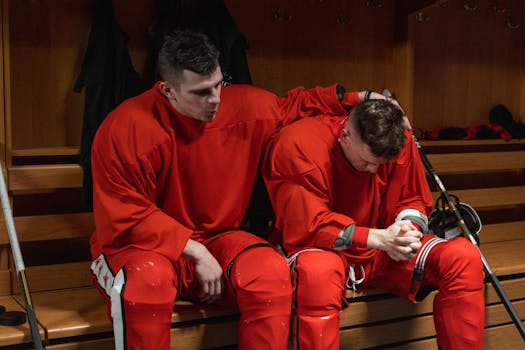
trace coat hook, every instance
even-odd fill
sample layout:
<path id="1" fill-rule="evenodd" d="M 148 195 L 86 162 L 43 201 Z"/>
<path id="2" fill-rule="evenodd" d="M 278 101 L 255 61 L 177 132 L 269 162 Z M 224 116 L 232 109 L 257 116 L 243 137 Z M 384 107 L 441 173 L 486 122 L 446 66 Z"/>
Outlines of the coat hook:
<path id="1" fill-rule="evenodd" d="M 291 19 L 291 15 L 287 14 L 282 8 L 277 8 L 275 12 L 274 13 L 274 17 L 273 15 L 274 20 L 279 21 L 288 21 Z"/>
<path id="2" fill-rule="evenodd" d="M 339 13 L 336 17 L 336 23 L 341 26 L 343 27 L 347 25 L 351 25 L 352 23 L 352 19 L 349 19 L 347 16 L 340 14 Z"/>
<path id="3" fill-rule="evenodd" d="M 367 0 L 367 7 L 374 8 L 378 8 L 383 6 L 382 2 L 378 0 Z"/>
<path id="4" fill-rule="evenodd" d="M 470 11 L 468 12 L 477 10 L 479 6 L 476 4 L 471 4 L 470 1 L 465 1 L 464 6 L 465 10 Z"/>
<path id="5" fill-rule="evenodd" d="M 506 12 L 506 8 L 504 7 L 500 7 L 498 6 L 498 2 L 495 2 L 493 6 L 492 7 L 492 8 L 494 12 L 494 13 L 498 14 Z"/>
<path id="6" fill-rule="evenodd" d="M 521 24 L 513 23 L 511 18 L 509 17 L 506 21 L 507 28 L 510 29 L 514 30 L 519 28 Z"/>
<path id="7" fill-rule="evenodd" d="M 430 16 L 426 16 L 422 11 L 418 11 L 420 12 L 416 13 L 415 18 L 418 22 L 427 22 L 430 18 Z"/>

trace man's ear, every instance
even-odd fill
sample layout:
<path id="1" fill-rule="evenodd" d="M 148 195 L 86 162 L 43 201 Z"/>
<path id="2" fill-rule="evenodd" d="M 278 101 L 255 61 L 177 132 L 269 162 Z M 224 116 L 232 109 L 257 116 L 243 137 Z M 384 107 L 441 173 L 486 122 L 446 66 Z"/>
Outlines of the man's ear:
<path id="1" fill-rule="evenodd" d="M 166 82 L 165 81 L 161 81 L 159 84 L 159 86 L 161 93 L 169 99 L 172 98 L 174 98 L 173 92 L 173 88 Z"/>
<path id="2" fill-rule="evenodd" d="M 350 135 L 350 133 L 346 128 L 342 128 L 341 131 L 340 138 L 346 137 Z"/>

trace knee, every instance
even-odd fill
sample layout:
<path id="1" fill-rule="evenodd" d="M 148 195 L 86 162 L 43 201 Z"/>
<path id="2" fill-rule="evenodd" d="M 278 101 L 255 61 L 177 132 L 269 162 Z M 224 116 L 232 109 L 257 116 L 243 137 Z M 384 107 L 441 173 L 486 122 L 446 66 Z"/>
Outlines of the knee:
<path id="1" fill-rule="evenodd" d="M 298 304 L 303 306 L 314 305 L 330 305 L 336 307 L 341 307 L 341 299 L 345 289 L 345 266 L 340 256 L 336 253 L 325 251 L 313 251 L 300 254 L 297 258 L 297 262 L 295 267 L 295 273 L 296 277 L 294 282 L 296 285 Z"/>
<path id="2" fill-rule="evenodd" d="M 283 331 L 287 331 L 292 299 L 292 292 L 289 269 L 286 259 L 280 255 L 272 247 L 256 247 L 246 251 L 236 258 L 229 274 L 230 281 L 235 293 L 235 300 L 241 312 L 241 320 L 240 327 L 245 327 L 256 320 L 274 319 L 278 318 L 282 320 Z"/>
<path id="3" fill-rule="evenodd" d="M 126 284 L 126 289 L 125 298 L 138 302 L 142 299 L 147 300 L 154 298 L 157 300 L 164 300 L 169 303 L 174 300 L 176 292 L 174 283 L 175 277 L 175 272 L 172 264 L 168 259 L 159 254 L 149 252 L 145 252 L 139 254 L 125 264 L 124 269 Z"/>
<path id="4" fill-rule="evenodd" d="M 481 288 L 483 284 L 483 266 L 480 253 L 477 247 L 467 240 L 463 238 L 457 238 L 448 242 L 446 247 L 442 250 L 439 258 L 441 275 L 449 282 L 451 289 L 464 289 L 475 290 Z"/>
<path id="5" fill-rule="evenodd" d="M 257 247 L 249 249 L 241 254 L 234 263 L 229 277 L 236 289 L 255 295 L 259 294 L 290 297 L 291 299 L 291 287 L 289 267 L 286 259 L 276 252 L 273 248 L 267 247 Z"/>

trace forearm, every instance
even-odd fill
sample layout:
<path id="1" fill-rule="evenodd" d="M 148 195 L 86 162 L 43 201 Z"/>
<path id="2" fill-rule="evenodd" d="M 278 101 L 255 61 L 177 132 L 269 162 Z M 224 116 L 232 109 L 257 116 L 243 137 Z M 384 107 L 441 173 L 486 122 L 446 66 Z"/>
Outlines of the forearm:
<path id="1" fill-rule="evenodd" d="M 198 260 L 205 254 L 208 252 L 208 251 L 204 245 L 190 238 L 187 242 L 182 252 L 182 257 L 189 259 L 194 262 Z"/>
<path id="2" fill-rule="evenodd" d="M 181 256 L 190 260 L 196 264 L 198 264 L 207 261 L 211 261 L 209 260 L 215 261 L 215 259 L 208 249 L 205 245 L 190 238 L 187 242 L 182 252 Z"/>
<path id="3" fill-rule="evenodd" d="M 387 250 L 389 237 L 386 229 L 371 228 L 359 227 L 357 231 L 360 234 L 356 234 L 355 225 L 351 225 L 341 231 L 334 243 L 334 250 L 344 250 L 351 247 L 370 248 L 383 250 Z M 347 232 L 353 232 L 349 235 Z"/>
<path id="4" fill-rule="evenodd" d="M 370 229 L 367 241 L 367 248 L 372 248 L 382 250 L 386 250 L 385 237 L 386 236 L 385 229 L 379 229 L 373 228 L 375 229 Z"/>
<path id="5" fill-rule="evenodd" d="M 286 95 L 278 99 L 278 104 L 281 111 L 284 124 L 288 124 L 297 119 L 307 117 L 313 117 L 321 115 L 325 115 L 342 116 L 347 114 L 343 100 L 336 90 L 336 84 L 328 87 L 318 87 L 307 89 L 300 87 L 288 91 Z M 352 106 L 358 102 L 357 93 L 345 93 L 343 88 L 343 95 L 345 99 L 349 99 L 357 102 L 352 102 Z"/>

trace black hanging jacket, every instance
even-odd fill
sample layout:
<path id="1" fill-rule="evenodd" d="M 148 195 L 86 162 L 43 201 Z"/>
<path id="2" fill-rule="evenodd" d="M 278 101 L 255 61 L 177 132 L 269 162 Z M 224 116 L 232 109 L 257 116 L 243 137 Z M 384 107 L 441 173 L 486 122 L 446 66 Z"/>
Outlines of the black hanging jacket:
<path id="1" fill-rule="evenodd" d="M 128 51 L 127 43 L 128 38 L 117 23 L 111 0 L 96 0 L 93 21 L 87 48 L 82 65 L 81 70 L 74 87 L 74 91 L 79 92 L 85 86 L 85 95 L 80 156 L 80 163 L 83 168 L 83 197 L 88 205 L 92 207 L 92 180 L 90 162 L 91 143 L 98 127 L 109 112 L 125 99 L 137 95 L 145 90 L 145 85 L 138 74 L 134 69 Z"/>

